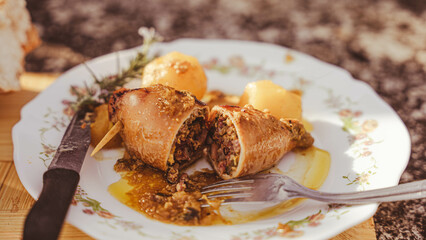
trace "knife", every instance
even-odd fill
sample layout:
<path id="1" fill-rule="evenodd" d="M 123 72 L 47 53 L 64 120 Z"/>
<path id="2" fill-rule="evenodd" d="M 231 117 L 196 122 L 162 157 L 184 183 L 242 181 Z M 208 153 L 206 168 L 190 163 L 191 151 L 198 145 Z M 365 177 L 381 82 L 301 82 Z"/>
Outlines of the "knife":
<path id="1" fill-rule="evenodd" d="M 86 112 L 79 110 L 73 117 L 66 131 L 51 163 L 43 176 L 43 186 L 41 194 L 27 216 L 24 226 L 23 237 L 24 240 L 40 239 L 48 240 L 53 239 L 57 239 L 70 204 L 75 193 L 80 177 L 79 173 L 81 169 L 90 141 L 90 122 L 85 119 Z"/>

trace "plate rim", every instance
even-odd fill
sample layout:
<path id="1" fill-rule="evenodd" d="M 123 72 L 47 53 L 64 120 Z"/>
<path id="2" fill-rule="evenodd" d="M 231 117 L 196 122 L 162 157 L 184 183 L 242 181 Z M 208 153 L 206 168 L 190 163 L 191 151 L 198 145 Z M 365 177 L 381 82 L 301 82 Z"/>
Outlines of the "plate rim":
<path id="1" fill-rule="evenodd" d="M 374 95 L 375 99 L 379 101 L 382 106 L 384 106 L 393 113 L 396 118 L 393 120 L 397 120 L 403 128 L 405 136 L 408 140 L 407 143 L 406 158 L 400 162 L 401 166 L 403 167 L 399 168 L 398 180 L 392 182 L 392 185 L 397 185 L 410 159 L 411 149 L 411 143 L 409 131 L 395 110 L 387 103 L 380 96 L 371 86 L 364 82 L 356 79 L 346 70 L 342 68 L 323 61 L 302 52 L 282 46 L 270 43 L 241 40 L 219 39 L 207 39 L 185 38 L 181 38 L 170 42 L 160 43 L 158 48 L 162 48 L 162 45 L 170 45 L 178 43 L 195 41 L 200 42 L 213 42 L 216 44 L 220 44 L 224 42 L 230 42 L 237 43 L 241 42 L 263 47 L 263 46 L 267 46 L 289 50 L 292 52 L 297 52 L 298 55 L 302 55 L 322 64 L 325 64 L 337 71 L 349 76 L 347 81 L 349 82 L 363 85 L 363 88 Z M 13 153 L 13 159 L 18 176 L 25 189 L 35 199 L 37 199 L 37 193 L 32 190 L 30 185 L 25 185 L 25 179 L 21 164 L 25 164 L 23 160 L 19 161 L 19 157 L 18 154 L 20 147 L 18 143 L 19 133 L 24 127 L 25 119 L 25 115 L 28 110 L 27 109 L 45 95 L 47 95 L 48 89 L 54 89 L 65 76 L 72 73 L 76 68 L 81 66 L 83 64 L 79 64 L 68 70 L 62 74 L 48 87 L 27 103 L 22 108 L 20 112 L 21 119 L 16 123 L 12 129 Z M 373 216 L 377 210 L 379 204 L 368 204 L 373 206 L 372 211 L 363 218 L 364 220 L 354 221 L 351 227 L 342 227 L 343 231 L 361 223 Z M 96 237 L 96 231 L 93 231 L 88 227 L 83 228 L 72 223 L 71 219 L 67 219 L 67 221 L 91 236 Z M 89 64 L 109 57 L 117 52 L 113 52 L 92 59 L 86 62 Z M 118 51 L 119 53 L 128 52 L 133 52 L 140 47 L 139 46 L 134 48 Z M 342 230 L 338 230 L 336 235 L 342 232 Z"/>

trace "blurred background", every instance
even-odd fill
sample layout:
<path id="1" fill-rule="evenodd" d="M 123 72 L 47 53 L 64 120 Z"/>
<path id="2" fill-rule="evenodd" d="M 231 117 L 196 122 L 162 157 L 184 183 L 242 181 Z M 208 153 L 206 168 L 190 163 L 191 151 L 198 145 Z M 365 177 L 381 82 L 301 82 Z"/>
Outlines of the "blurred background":
<path id="1" fill-rule="evenodd" d="M 232 0 L 192 0 L 178 1 L 162 0 L 152 1 L 130 0 L 26 0 L 33 21 L 43 41 L 40 47 L 35 50 L 26 57 L 26 72 L 62 72 L 89 59 L 114 51 L 130 48 L 141 44 L 141 39 L 137 32 L 140 26 L 155 27 L 167 41 L 182 38 L 217 38 L 259 41 L 273 43 L 304 52 L 322 60 L 345 68 L 356 78 L 368 83 L 388 103 L 395 109 L 409 129 L 412 143 L 412 151 L 409 164 L 400 181 L 407 182 L 426 178 L 425 150 L 426 130 L 426 0 L 385 0 L 377 1 L 367 0 L 347 1 L 319 0 L 315 1 L 299 0 L 282 1 L 278 0 Z M 426 199 L 382 204 L 374 217 L 377 239 L 422 239 L 426 235 L 424 222 Z"/>

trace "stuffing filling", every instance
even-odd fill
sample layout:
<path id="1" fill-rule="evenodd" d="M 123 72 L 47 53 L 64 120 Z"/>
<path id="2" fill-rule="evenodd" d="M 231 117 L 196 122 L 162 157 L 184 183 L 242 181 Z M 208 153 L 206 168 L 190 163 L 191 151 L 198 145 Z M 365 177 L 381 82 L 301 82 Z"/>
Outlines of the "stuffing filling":
<path id="1" fill-rule="evenodd" d="M 207 109 L 199 109 L 192 114 L 183 124 L 179 130 L 174 141 L 172 149 L 168 159 L 168 163 L 167 180 L 171 183 L 176 183 L 179 178 L 179 169 L 189 164 L 202 157 L 203 144 L 207 136 L 206 120 L 205 118 Z"/>
<path id="2" fill-rule="evenodd" d="M 208 152 L 210 159 L 215 166 L 220 175 L 224 174 L 231 175 L 232 172 L 236 170 L 238 163 L 241 149 L 237 133 L 235 128 L 232 122 L 229 118 L 221 114 L 217 114 L 213 125 L 210 127 L 207 142 L 210 147 Z"/>

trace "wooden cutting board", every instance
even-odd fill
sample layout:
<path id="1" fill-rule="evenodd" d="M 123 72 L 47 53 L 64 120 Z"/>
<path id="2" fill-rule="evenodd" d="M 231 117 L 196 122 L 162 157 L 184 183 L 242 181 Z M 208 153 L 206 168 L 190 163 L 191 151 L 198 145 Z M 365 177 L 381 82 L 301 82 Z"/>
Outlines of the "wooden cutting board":
<path id="1" fill-rule="evenodd" d="M 58 75 L 56 74 L 30 73 L 22 74 L 21 81 L 23 90 L 19 92 L 0 94 L 0 191 L 0 239 L 21 239 L 24 220 L 27 213 L 34 203 L 34 201 L 24 188 L 19 179 L 13 161 L 13 148 L 11 135 L 11 131 L 14 124 L 19 121 L 21 108 L 38 94 L 42 90 L 52 83 Z M 366 221 L 348 230 L 333 238 L 333 240 L 363 240 L 376 239 L 373 217 Z M 93 239 L 70 224 L 66 223 L 63 228 L 60 235 L 60 239 Z"/>

